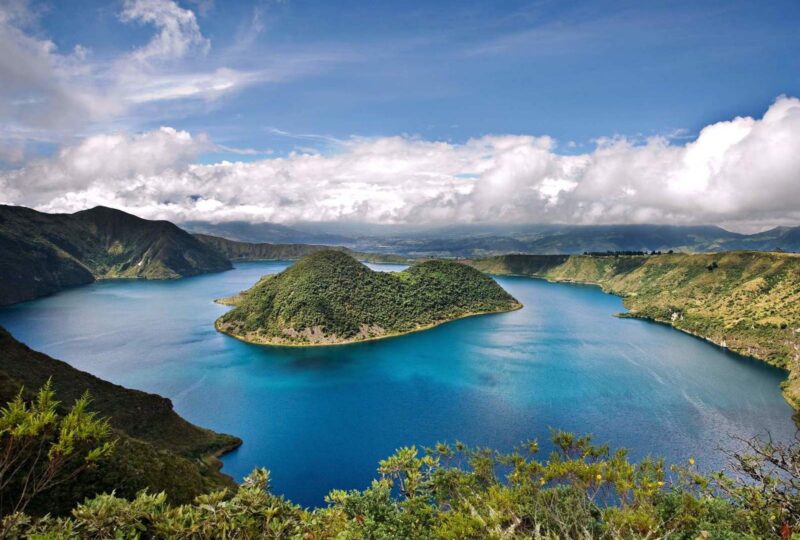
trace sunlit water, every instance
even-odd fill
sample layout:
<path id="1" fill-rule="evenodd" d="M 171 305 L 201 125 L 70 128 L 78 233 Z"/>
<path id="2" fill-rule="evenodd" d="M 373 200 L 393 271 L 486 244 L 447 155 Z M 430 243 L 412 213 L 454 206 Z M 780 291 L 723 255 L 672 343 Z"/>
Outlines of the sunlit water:
<path id="1" fill-rule="evenodd" d="M 460 441 L 507 450 L 530 438 L 547 439 L 549 426 L 595 435 L 598 441 L 629 447 L 634 458 L 656 453 L 675 463 L 693 457 L 707 470 L 726 464 L 718 447 L 731 447 L 730 435 L 748 436 L 767 432 L 783 440 L 795 434 L 790 410 L 779 392 L 783 371 L 737 356 L 665 326 L 611 316 L 624 310 L 620 299 L 588 286 L 554 284 L 528 278 L 498 278 L 499 283 L 525 305 L 523 310 L 456 321 L 425 332 L 363 344 L 321 348 L 272 348 L 246 344 L 216 332 L 212 321 L 228 309 L 212 300 L 248 288 L 263 274 L 281 271 L 287 263 L 239 263 L 234 271 L 174 281 L 118 281 L 98 283 L 39 300 L 0 310 L 0 323 L 26 344 L 113 382 L 168 396 L 179 413 L 196 424 L 243 437 L 244 446 L 224 458 L 224 471 L 239 479 L 257 465 L 272 469 L 274 491 L 305 505 L 319 505 L 330 488 L 366 488 L 379 461 L 402 445 Z"/>

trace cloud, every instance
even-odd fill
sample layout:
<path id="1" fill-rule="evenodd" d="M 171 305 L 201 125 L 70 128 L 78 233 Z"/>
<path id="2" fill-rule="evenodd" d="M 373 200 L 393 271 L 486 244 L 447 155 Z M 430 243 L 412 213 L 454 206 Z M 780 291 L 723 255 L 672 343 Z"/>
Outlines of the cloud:
<path id="1" fill-rule="evenodd" d="M 233 68 L 236 58 L 227 50 L 221 58 L 209 57 L 211 43 L 202 33 L 194 12 L 181 7 L 172 0 L 125 0 L 118 19 L 126 24 L 140 24 L 152 27 L 156 30 L 147 41 L 131 50 L 97 59 L 87 47 L 77 44 L 68 51 L 59 50 L 56 44 L 37 30 L 37 14 L 26 0 L 7 0 L 0 3 L 0 134 L 0 161 L 15 162 L 25 156 L 25 145 L 35 141 L 62 142 L 73 137 L 75 133 L 122 121 L 132 122 L 138 111 L 146 111 L 148 123 L 157 120 L 160 111 L 168 115 L 173 108 L 157 106 L 179 100 L 197 103 L 200 107 L 252 84 L 281 80 L 292 75 L 293 71 L 303 72 L 309 69 L 308 65 L 292 66 L 275 65 L 270 69 L 249 70 Z M 243 55 L 247 52 L 243 46 L 236 54 Z"/>
<path id="2" fill-rule="evenodd" d="M 47 211 L 72 211 L 103 203 L 147 217 L 177 220 L 334 221 L 429 224 L 459 223 L 724 223 L 746 228 L 800 222 L 800 99 L 780 96 L 760 119 L 740 117 L 706 126 L 694 141 L 678 144 L 666 137 L 654 137 L 642 142 L 619 138 L 602 139 L 592 152 L 576 155 L 559 155 L 554 139 L 524 135 L 489 135 L 457 144 L 406 137 L 354 138 L 338 142 L 335 154 L 297 153 L 279 158 L 201 165 L 192 162 L 202 152 L 219 148 L 205 138 L 169 128 L 137 135 L 100 135 L 19 169 L 0 173 L 0 181 L 18 204 L 30 204 Z"/>
<path id="3" fill-rule="evenodd" d="M 132 57 L 140 61 L 146 61 L 154 59 L 179 59 L 186 55 L 191 48 L 195 47 L 206 53 L 210 47 L 210 41 L 203 36 L 194 13 L 190 10 L 182 8 L 170 0 L 126 0 L 120 18 L 124 22 L 140 22 L 153 25 L 158 29 L 158 33 L 152 37 L 149 43 L 133 52 Z"/>

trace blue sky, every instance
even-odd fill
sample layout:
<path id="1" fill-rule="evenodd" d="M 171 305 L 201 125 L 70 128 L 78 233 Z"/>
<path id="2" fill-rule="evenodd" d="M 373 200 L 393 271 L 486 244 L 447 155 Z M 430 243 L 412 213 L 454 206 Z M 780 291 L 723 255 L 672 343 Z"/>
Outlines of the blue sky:
<path id="1" fill-rule="evenodd" d="M 794 97 L 800 95 L 800 1 L 614 1 L 376 2 L 288 0 L 145 0 L 89 1 L 4 0 L 0 8 L 0 78 L 10 83 L 0 87 L 0 167 L 8 201 L 50 209 L 70 209 L 95 202 L 113 203 L 155 217 L 292 221 L 320 214 L 327 218 L 382 221 L 431 220 L 567 221 L 596 222 L 614 208 L 620 196 L 638 195 L 609 219 L 626 222 L 683 220 L 741 224 L 745 229 L 796 221 L 796 216 L 770 204 L 755 208 L 730 200 L 733 162 L 743 151 L 732 146 L 765 134 L 721 127 L 701 145 L 696 139 L 704 128 L 743 118 L 755 119 L 757 128 L 768 109 L 785 111 L 769 133 L 795 128 Z M 227 213 L 232 206 L 248 206 L 228 193 L 202 193 L 203 180 L 180 196 L 151 163 L 142 170 L 130 156 L 150 152 L 154 163 L 173 173 L 226 160 L 240 165 L 233 176 L 281 193 L 251 209 Z M 609 200 L 602 211 L 582 199 L 553 212 L 571 193 L 598 193 L 585 179 L 596 179 L 600 160 L 625 149 L 621 162 L 642 166 L 635 178 L 598 181 Z M 526 217 L 509 201 L 494 201 L 487 209 L 461 199 L 473 197 L 484 180 L 532 192 L 537 213 Z M 677 197 L 702 194 L 716 185 L 723 192 L 704 209 L 657 205 L 658 191 L 646 188 L 660 176 L 673 179 L 665 189 Z M 130 200 L 88 194 L 100 174 L 122 180 L 151 175 Z M 376 168 L 398 171 L 396 184 L 415 192 L 414 200 L 394 207 L 387 186 L 370 183 L 363 174 Z M 787 148 L 771 146 L 780 156 L 780 189 L 793 187 L 796 163 L 787 156 L 795 141 Z M 121 152 L 114 169 L 107 163 L 86 166 L 88 151 L 107 144 Z M 331 157 L 308 193 L 299 185 L 313 155 Z M 168 211 L 182 196 L 206 206 Z M 173 162 L 155 153 L 173 143 L 181 148 Z M 333 183 L 324 203 L 308 194 Z M 360 190 L 344 190 L 353 178 L 363 183 Z M 511 169 L 496 173 L 502 160 L 515 162 Z M 699 152 L 705 177 L 696 176 Z M 140 200 L 146 190 L 157 192 L 150 201 Z M 28 181 L 33 170 L 47 181 Z M 535 161 L 545 146 L 548 162 Z M 720 144 L 732 150 L 720 157 Z M 788 108 L 776 107 L 784 95 Z M 328 212 L 332 199 L 340 210 Z M 261 165 L 244 171 L 245 162 Z"/>
<path id="2" fill-rule="evenodd" d="M 227 144 L 284 151 L 289 147 L 319 145 L 321 140 L 278 137 L 270 128 L 296 134 L 320 134 L 335 137 L 411 134 L 428 138 L 458 141 L 490 133 L 530 133 L 585 144 L 600 136 L 670 133 L 680 129 L 694 135 L 705 124 L 739 115 L 760 115 L 778 94 L 800 95 L 800 3 L 794 0 L 779 2 L 638 2 L 413 1 L 391 2 L 285 0 L 280 2 L 181 3 L 195 10 L 203 34 L 212 42 L 209 55 L 185 64 L 228 65 L 244 70 L 264 68 L 285 70 L 285 80 L 255 84 L 214 103 L 191 107 L 164 107 L 156 113 L 145 111 L 129 120 L 136 129 L 148 129 L 164 124 L 205 132 Z M 118 2 L 63 2 L 45 5 L 40 25 L 62 51 L 79 44 L 90 48 L 97 59 L 110 58 L 145 43 L 152 31 L 147 25 L 120 22 Z"/>

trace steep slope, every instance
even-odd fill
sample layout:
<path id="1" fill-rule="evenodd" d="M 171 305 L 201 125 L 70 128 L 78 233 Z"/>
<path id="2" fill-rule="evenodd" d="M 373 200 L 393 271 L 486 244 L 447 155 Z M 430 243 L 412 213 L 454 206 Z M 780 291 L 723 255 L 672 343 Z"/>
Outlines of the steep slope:
<path id="1" fill-rule="evenodd" d="M 169 400 L 159 396 L 118 386 L 76 369 L 66 363 L 32 350 L 16 340 L 0 326 L 0 403 L 7 403 L 23 388 L 29 392 L 35 391 L 51 378 L 57 398 L 65 405 L 71 404 L 87 390 L 92 396 L 91 408 L 109 419 L 119 441 L 117 450 L 95 470 L 86 471 L 78 480 L 53 492 L 39 504 L 49 511 L 68 509 L 85 498 L 99 492 L 115 490 L 119 494 L 134 495 L 141 489 L 148 488 L 152 491 L 166 491 L 172 500 L 187 502 L 202 493 L 235 485 L 232 480 L 219 472 L 219 463 L 216 456 L 238 446 L 242 442 L 237 438 L 194 426 L 175 413 Z"/>
<path id="2" fill-rule="evenodd" d="M 121 211 L 100 207 L 71 214 L 46 214 L 22 207 L 0 205 L 0 247 L 4 256 L 0 259 L 0 305 L 11 304 L 50 294 L 66 287 L 89 283 L 96 279 L 115 278 L 137 278 L 156 279 L 173 278 L 229 269 L 231 265 L 225 257 L 169 222 L 144 220 Z"/>
<path id="3" fill-rule="evenodd" d="M 763 252 L 728 252 L 715 254 L 666 254 L 655 256 L 616 257 L 612 256 L 537 256 L 519 255 L 495 257 L 470 262 L 474 267 L 490 273 L 530 275 L 557 281 L 572 281 L 598 284 L 609 292 L 622 296 L 631 316 L 647 318 L 667 323 L 682 330 L 701 336 L 735 351 L 787 369 L 790 375 L 784 389 L 786 397 L 795 407 L 800 408 L 800 255 Z"/>
<path id="4" fill-rule="evenodd" d="M 273 344 L 321 345 L 351 342 L 390 336 L 426 328 L 464 316 L 517 309 L 521 306 L 492 279 L 469 267 L 456 262 L 430 261 L 415 265 L 402 272 L 388 273 L 373 271 L 343 252 L 328 249 L 305 257 L 280 274 L 265 277 L 235 300 L 236 307 L 216 321 L 217 329 L 240 339 L 256 343 Z"/>

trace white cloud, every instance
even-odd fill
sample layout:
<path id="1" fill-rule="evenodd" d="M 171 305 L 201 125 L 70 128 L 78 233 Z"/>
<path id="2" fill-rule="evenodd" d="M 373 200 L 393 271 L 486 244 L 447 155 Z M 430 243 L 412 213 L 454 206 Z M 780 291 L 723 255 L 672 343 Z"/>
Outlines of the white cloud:
<path id="1" fill-rule="evenodd" d="M 148 44 L 134 51 L 133 58 L 142 61 L 146 61 L 154 59 L 179 59 L 186 55 L 191 48 L 195 47 L 206 53 L 210 47 L 210 41 L 203 36 L 194 13 L 190 10 L 181 8 L 173 0 L 126 0 L 120 18 L 124 22 L 132 22 L 136 21 L 153 25 L 158 29 L 158 33 L 154 35 Z"/>
<path id="2" fill-rule="evenodd" d="M 72 211 L 99 204 L 114 206 L 149 218 L 274 221 L 281 222 L 342 220 L 391 223 L 498 222 L 642 223 L 723 223 L 751 227 L 800 222 L 800 99 L 780 96 L 761 119 L 741 117 L 707 126 L 694 141 L 678 146 L 659 136 L 637 144 L 623 138 L 603 140 L 593 152 L 579 155 L 560 155 L 552 138 L 520 135 L 486 136 L 455 144 L 404 137 L 341 140 L 338 152 L 329 155 L 299 154 L 250 162 L 223 162 L 211 165 L 191 164 L 197 154 L 215 147 L 207 139 L 167 128 L 135 136 L 119 135 L 91 137 L 49 159 L 40 160 L 15 171 L 0 173 L 0 180 L 17 203 L 52 211 Z"/>
<path id="3" fill-rule="evenodd" d="M 141 24 L 155 27 L 155 33 L 144 44 L 111 58 L 95 59 L 91 50 L 78 43 L 66 52 L 60 51 L 56 44 L 36 30 L 37 15 L 25 0 L 7 0 L 0 3 L 0 139 L 0 159 L 5 161 L 22 159 L 25 143 L 37 140 L 67 141 L 75 132 L 134 118 L 138 107 L 147 106 L 148 122 L 158 118 L 157 104 L 179 100 L 195 100 L 200 106 L 255 83 L 279 80 L 290 74 L 277 68 L 254 71 L 236 69 L 222 63 L 235 61 L 228 52 L 223 60 L 206 57 L 211 43 L 202 33 L 194 13 L 171 0 L 125 0 L 119 18 L 125 24 Z"/>

